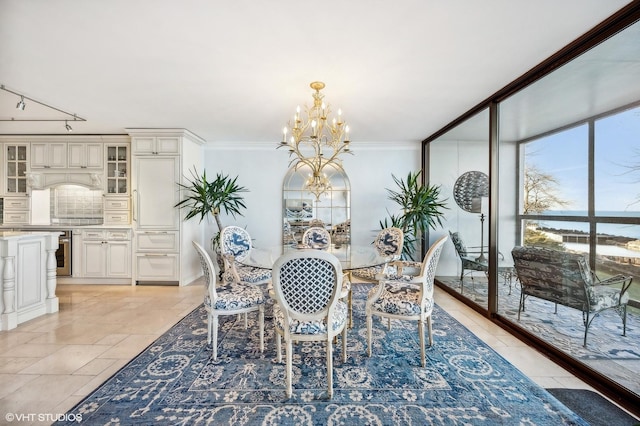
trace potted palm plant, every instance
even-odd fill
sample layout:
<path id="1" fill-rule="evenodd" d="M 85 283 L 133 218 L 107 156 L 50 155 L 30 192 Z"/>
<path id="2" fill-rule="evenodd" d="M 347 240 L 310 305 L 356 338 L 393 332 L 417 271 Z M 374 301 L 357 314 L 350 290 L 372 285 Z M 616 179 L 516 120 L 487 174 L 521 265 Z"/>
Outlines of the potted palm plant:
<path id="1" fill-rule="evenodd" d="M 422 171 L 408 173 L 406 181 L 393 175 L 391 175 L 399 190 L 387 189 L 390 199 L 397 203 L 401 209 L 401 213 L 397 215 L 391 214 L 380 223 L 381 229 L 393 226 L 403 229 L 404 235 L 403 258 L 412 259 L 415 252 L 418 239 L 427 232 L 429 228 L 434 229 L 438 226 L 442 226 L 442 219 L 446 206 L 447 199 L 442 199 L 440 192 L 442 187 L 434 185 L 421 185 L 420 178 Z"/>
<path id="2" fill-rule="evenodd" d="M 242 216 L 242 209 L 246 209 L 243 196 L 239 194 L 249 191 L 244 187 L 239 185 L 237 182 L 238 177 L 231 178 L 227 175 L 217 173 L 215 179 L 209 181 L 206 174 L 206 169 L 200 175 L 195 168 L 191 171 L 192 179 L 187 179 L 188 183 L 178 183 L 178 186 L 185 191 L 185 198 L 173 207 L 188 209 L 184 220 L 188 220 L 195 217 L 200 217 L 200 222 L 206 217 L 214 216 L 218 231 L 212 239 L 212 244 L 215 249 L 218 236 L 223 227 L 220 218 L 220 212 L 223 211 L 227 214 L 231 214 L 234 218 L 238 215 Z"/>

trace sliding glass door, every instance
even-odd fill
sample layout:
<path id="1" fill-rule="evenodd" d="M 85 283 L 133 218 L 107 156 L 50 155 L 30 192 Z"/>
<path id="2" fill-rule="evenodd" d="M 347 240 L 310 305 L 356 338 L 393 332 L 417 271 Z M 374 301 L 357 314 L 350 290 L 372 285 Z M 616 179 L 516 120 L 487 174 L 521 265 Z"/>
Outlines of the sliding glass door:
<path id="1" fill-rule="evenodd" d="M 425 141 L 425 166 L 430 183 L 441 185 L 442 193 L 449 196 L 449 208 L 441 232 L 451 235 L 456 244 L 447 243 L 440 260 L 436 281 L 441 287 L 584 372 L 588 376 L 640 401 L 640 225 L 640 65 L 640 24 L 635 22 L 534 81 L 527 81 L 520 89 L 500 93 L 484 107 L 480 105 L 450 126 Z M 608 309 L 595 316 L 587 307 L 580 309 L 549 298 L 524 295 L 512 255 L 513 248 L 522 246 L 555 250 L 559 259 L 567 253 L 585 258 L 584 267 L 578 270 L 585 280 L 604 280 L 619 275 L 631 278 L 633 284 L 618 298 L 627 309 Z M 604 302 L 597 296 L 584 304 L 598 305 Z M 584 340 L 586 324 L 590 324 L 586 346 Z M 558 282 L 567 278 L 553 271 Z"/>

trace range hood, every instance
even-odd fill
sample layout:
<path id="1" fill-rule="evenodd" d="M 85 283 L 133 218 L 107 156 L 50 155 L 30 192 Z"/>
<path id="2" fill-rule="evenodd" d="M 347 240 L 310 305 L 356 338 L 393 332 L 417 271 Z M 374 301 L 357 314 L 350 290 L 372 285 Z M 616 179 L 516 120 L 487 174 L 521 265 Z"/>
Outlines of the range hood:
<path id="1" fill-rule="evenodd" d="M 103 184 L 102 179 L 102 173 L 89 173 L 85 172 L 71 173 L 49 172 L 31 172 L 26 174 L 27 180 L 27 185 L 33 189 L 43 189 L 60 185 L 79 185 L 93 189 L 101 189 Z"/>

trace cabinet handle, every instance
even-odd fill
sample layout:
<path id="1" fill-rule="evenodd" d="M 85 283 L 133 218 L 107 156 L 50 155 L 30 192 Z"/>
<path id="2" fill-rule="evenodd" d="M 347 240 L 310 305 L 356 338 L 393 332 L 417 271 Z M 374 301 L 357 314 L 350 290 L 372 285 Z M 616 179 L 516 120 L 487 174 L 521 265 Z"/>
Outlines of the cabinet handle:
<path id="1" fill-rule="evenodd" d="M 143 254 L 143 257 L 168 257 L 168 254 L 154 253 L 147 253 Z"/>
<path id="2" fill-rule="evenodd" d="M 132 208 L 132 220 L 137 223 L 137 215 L 138 197 L 138 193 L 137 189 L 133 189 L 133 195 L 132 199 L 133 203 Z"/>

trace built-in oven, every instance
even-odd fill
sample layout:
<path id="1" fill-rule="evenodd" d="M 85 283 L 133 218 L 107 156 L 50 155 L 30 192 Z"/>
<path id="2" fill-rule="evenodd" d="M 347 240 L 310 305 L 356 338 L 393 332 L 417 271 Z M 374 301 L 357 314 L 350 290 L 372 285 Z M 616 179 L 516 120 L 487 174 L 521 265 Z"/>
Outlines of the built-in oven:
<path id="1" fill-rule="evenodd" d="M 61 231 L 62 233 L 59 237 L 59 246 L 56 252 L 57 270 L 57 276 L 71 276 L 72 272 L 71 265 L 71 253 L 72 235 L 72 231 L 69 230 L 65 231 Z"/>

